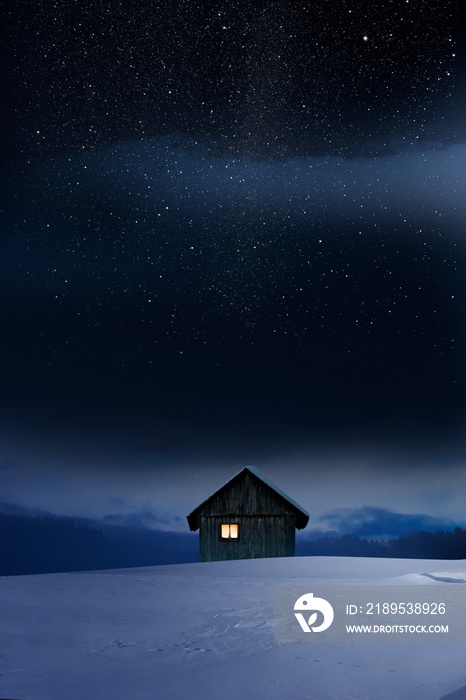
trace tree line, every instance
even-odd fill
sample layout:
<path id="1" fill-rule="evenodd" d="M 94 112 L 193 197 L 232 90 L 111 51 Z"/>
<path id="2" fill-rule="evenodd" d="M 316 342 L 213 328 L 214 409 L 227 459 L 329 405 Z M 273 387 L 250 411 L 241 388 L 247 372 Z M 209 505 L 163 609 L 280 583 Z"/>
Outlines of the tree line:
<path id="1" fill-rule="evenodd" d="M 33 574 L 145 566 L 198 561 L 197 541 L 188 535 L 145 530 L 111 527 L 105 532 L 96 525 L 75 522 L 71 519 L 42 516 L 0 514 L 0 575 Z"/>
<path id="2" fill-rule="evenodd" d="M 466 559 L 466 530 L 457 527 L 453 530 L 439 530 L 432 532 L 421 530 L 401 534 L 397 539 L 381 540 L 368 539 L 352 535 L 330 536 L 324 536 L 312 541 L 304 540 L 298 541 L 296 545 L 296 556 L 344 556 L 440 559 Z"/>
<path id="3" fill-rule="evenodd" d="M 139 528 L 106 527 L 104 531 L 98 524 L 77 522 L 71 519 L 42 516 L 0 514 L 0 575 L 34 574 L 185 563 L 198 561 L 198 538 L 189 533 L 162 532 Z M 458 527 L 453 530 L 440 530 L 429 532 L 421 530 L 403 534 L 396 539 L 376 540 L 352 535 L 324 536 L 314 540 L 298 539 L 296 545 L 296 556 L 340 556 L 442 559 L 466 559 L 466 531 Z"/>

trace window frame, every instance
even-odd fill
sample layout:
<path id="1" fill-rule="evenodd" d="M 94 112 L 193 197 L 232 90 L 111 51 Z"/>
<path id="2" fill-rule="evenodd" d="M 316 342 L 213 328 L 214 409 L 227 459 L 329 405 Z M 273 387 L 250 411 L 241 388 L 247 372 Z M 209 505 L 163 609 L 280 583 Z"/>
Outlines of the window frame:
<path id="1" fill-rule="evenodd" d="M 240 524 L 236 522 L 221 522 L 219 530 L 219 537 L 221 542 L 236 542 L 240 541 Z M 233 524 L 237 527 L 237 537 L 231 537 L 231 535 L 228 537 L 223 537 L 222 532 L 222 526 L 229 526 L 229 532 L 231 533 L 231 529 L 230 529 Z"/>

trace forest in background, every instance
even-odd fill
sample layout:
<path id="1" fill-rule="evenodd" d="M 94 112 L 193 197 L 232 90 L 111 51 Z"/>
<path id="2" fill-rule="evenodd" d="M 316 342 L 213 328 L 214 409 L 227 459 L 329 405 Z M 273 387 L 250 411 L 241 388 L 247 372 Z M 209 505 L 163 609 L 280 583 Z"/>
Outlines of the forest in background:
<path id="1" fill-rule="evenodd" d="M 178 533 L 134 527 L 107 526 L 103 529 L 96 524 L 49 516 L 37 516 L 0 514 L 0 575 L 34 574 L 187 563 L 198 561 L 198 537 L 190 533 Z M 466 531 L 458 527 L 453 530 L 419 531 L 401 534 L 398 538 L 383 540 L 367 539 L 352 535 L 326 536 L 311 540 L 298 538 L 296 544 L 296 556 L 342 556 L 435 559 L 466 559 Z"/>

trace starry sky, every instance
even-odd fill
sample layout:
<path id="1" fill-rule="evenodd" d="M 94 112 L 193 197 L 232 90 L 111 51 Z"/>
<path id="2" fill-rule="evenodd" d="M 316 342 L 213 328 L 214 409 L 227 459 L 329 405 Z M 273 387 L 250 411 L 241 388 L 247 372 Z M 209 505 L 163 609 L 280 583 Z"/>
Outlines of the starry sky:
<path id="1" fill-rule="evenodd" d="M 461 492 L 466 485 L 465 422 L 465 288 L 465 41 L 455 2 L 435 0 L 342 1 L 172 2 L 22 0 L 8 3 L 2 17 L 4 93 L 8 95 L 2 125 L 1 354 L 0 502 L 67 515 L 150 514 L 151 521 L 185 528 L 182 517 L 247 463 L 257 466 L 312 514 L 312 528 L 370 529 L 376 512 L 380 521 L 398 522 L 402 514 L 466 525 Z"/>

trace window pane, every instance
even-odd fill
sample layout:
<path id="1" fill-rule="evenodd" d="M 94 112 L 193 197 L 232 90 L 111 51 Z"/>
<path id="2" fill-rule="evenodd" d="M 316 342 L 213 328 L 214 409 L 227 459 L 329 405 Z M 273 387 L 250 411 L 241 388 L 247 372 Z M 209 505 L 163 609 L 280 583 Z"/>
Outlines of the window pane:
<path id="1" fill-rule="evenodd" d="M 221 527 L 221 537 L 224 539 L 228 539 L 229 537 L 229 525 L 227 524 L 222 524 Z"/>
<path id="2" fill-rule="evenodd" d="M 238 538 L 238 524 L 231 524 L 230 527 L 230 537 L 233 538 Z"/>

